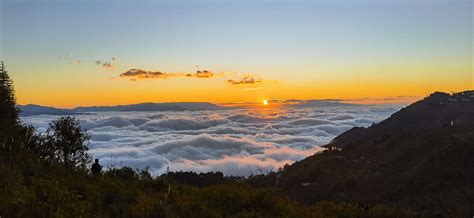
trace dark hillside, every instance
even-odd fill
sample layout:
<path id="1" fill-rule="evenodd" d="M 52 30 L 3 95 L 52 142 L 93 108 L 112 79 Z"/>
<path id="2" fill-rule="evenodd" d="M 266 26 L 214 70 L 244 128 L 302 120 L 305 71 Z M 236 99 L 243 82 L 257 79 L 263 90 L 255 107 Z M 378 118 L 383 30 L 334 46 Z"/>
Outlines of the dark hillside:
<path id="1" fill-rule="evenodd" d="M 474 91 L 466 91 L 450 95 L 446 93 L 436 92 L 422 100 L 402 109 L 387 119 L 366 129 L 361 127 L 354 128 L 342 134 L 334 139 L 328 146 L 332 146 L 341 148 L 351 143 L 358 141 L 367 141 L 375 138 L 380 137 L 407 132 L 420 132 L 431 129 L 436 129 L 457 126 L 473 127 L 474 123 Z"/>
<path id="2" fill-rule="evenodd" d="M 436 93 L 399 111 L 386 120 L 368 128 L 354 128 L 336 138 L 324 153 L 314 155 L 287 168 L 280 177 L 280 187 L 291 197 L 301 202 L 311 203 L 323 200 L 329 200 L 357 202 L 364 205 L 371 205 L 381 203 L 393 203 L 413 208 L 419 211 L 428 210 L 435 210 L 442 214 L 474 214 L 474 99 L 473 92 L 466 92 L 453 95 Z"/>

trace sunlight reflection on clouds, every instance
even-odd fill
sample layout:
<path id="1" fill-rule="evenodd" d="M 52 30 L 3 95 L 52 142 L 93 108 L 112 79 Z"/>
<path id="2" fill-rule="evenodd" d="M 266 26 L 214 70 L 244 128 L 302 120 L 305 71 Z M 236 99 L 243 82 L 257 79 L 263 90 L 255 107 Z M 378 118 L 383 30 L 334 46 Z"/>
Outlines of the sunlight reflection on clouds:
<path id="1" fill-rule="evenodd" d="M 128 166 L 141 169 L 148 167 L 153 174 L 157 175 L 165 172 L 168 165 L 172 171 L 185 170 L 190 170 L 198 172 L 215 171 L 221 171 L 228 175 L 241 175 L 246 176 L 258 167 L 265 170 L 276 169 L 288 163 L 300 160 L 321 150 L 320 146 L 326 144 L 337 135 L 355 126 L 368 126 L 384 119 L 397 110 L 399 106 L 379 106 L 346 106 L 311 108 L 279 108 L 257 109 L 239 109 L 212 111 L 158 112 L 104 112 L 76 115 L 80 120 L 82 127 L 87 129 L 91 137 L 89 145 L 89 152 L 95 158 L 101 159 L 101 163 L 107 167 Z M 34 125 L 41 131 L 45 130 L 49 122 L 58 116 L 39 115 L 22 118 L 24 122 Z"/>

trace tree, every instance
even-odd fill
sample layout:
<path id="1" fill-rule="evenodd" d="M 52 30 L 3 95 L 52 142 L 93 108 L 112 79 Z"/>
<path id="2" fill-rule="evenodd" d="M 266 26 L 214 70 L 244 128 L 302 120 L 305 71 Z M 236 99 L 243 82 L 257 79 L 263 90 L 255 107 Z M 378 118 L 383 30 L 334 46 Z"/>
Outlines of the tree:
<path id="1" fill-rule="evenodd" d="M 13 82 L 8 74 L 4 65 L 3 60 L 0 63 L 0 145 L 4 145 L 9 142 L 17 127 L 19 123 L 19 111 L 16 105 L 16 100 L 14 91 Z"/>
<path id="2" fill-rule="evenodd" d="M 68 116 L 66 117 L 62 117 L 51 122 L 46 132 L 46 140 L 45 144 L 51 152 L 47 155 L 45 155 L 47 159 L 54 160 L 69 166 L 80 167 L 85 167 L 90 161 L 90 156 L 87 152 L 88 148 L 86 144 L 89 138 L 85 130 L 80 127 L 78 119 Z"/>

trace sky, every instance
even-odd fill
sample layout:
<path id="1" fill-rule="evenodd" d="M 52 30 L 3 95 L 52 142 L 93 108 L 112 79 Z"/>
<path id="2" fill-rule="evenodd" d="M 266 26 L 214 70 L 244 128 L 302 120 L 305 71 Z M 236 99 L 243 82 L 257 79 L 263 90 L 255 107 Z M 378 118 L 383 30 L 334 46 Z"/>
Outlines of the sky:
<path id="1" fill-rule="evenodd" d="M 424 96 L 435 91 L 452 92 L 473 89 L 473 25 L 472 21 L 473 5 L 472 0 L 343 0 L 287 1 L 276 0 L 256 1 L 178 0 L 174 1 L 116 0 L 82 1 L 62 0 L 0 0 L 0 59 L 4 61 L 15 84 L 18 103 L 65 107 L 96 105 L 111 105 L 150 102 L 204 101 L 216 103 L 261 101 L 267 99 L 356 99 L 407 96 Z"/>

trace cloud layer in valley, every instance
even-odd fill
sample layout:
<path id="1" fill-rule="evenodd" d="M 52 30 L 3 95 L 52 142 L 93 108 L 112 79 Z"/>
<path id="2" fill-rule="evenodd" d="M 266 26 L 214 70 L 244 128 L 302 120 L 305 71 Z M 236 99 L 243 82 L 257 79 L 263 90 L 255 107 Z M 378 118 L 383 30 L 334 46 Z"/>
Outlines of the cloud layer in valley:
<path id="1" fill-rule="evenodd" d="M 176 111 L 154 112 L 97 112 L 74 116 L 80 119 L 82 127 L 86 128 L 91 137 L 89 145 L 89 152 L 95 158 L 99 158 L 105 167 L 113 167 L 128 166 L 141 169 L 148 167 L 151 172 L 157 175 L 165 172 L 168 165 L 172 171 L 189 170 L 198 172 L 221 171 L 228 175 L 238 175 L 247 176 L 259 168 L 264 170 L 277 169 L 287 163 L 291 163 L 300 160 L 321 150 L 320 146 L 326 144 L 337 135 L 355 126 L 367 126 L 384 119 L 399 108 L 392 106 L 347 106 L 307 107 L 295 107 L 260 109 L 238 109 L 203 111 L 190 111 L 180 112 Z M 47 124 L 58 116 L 46 115 L 37 115 L 22 118 L 24 122 L 32 124 L 43 131 L 47 128 Z"/>

